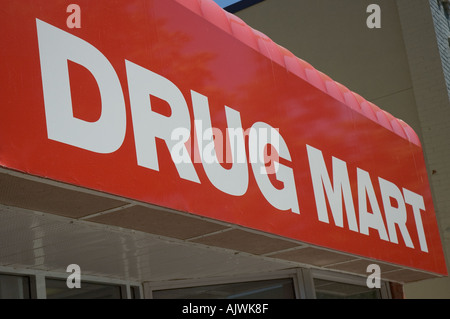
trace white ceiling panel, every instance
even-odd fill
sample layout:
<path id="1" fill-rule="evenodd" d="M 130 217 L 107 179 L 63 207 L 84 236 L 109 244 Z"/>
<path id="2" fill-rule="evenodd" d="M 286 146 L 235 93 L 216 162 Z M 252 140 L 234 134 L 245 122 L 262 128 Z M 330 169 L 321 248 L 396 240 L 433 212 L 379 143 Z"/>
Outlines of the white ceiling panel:
<path id="1" fill-rule="evenodd" d="M 290 264 L 269 259 L 206 246 L 115 227 L 102 225 L 33 211 L 21 208 L 0 205 L 0 265 L 65 272 L 66 267 L 74 262 L 81 267 L 82 274 L 102 276 L 137 281 L 154 281 L 250 273 L 288 268 Z"/>

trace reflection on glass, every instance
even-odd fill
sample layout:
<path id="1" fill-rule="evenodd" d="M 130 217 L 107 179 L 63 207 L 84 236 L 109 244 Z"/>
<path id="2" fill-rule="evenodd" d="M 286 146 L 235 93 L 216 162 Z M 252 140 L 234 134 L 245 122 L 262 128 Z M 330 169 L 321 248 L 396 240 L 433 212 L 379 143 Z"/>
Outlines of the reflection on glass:
<path id="1" fill-rule="evenodd" d="M 119 286 L 85 282 L 81 282 L 81 288 L 67 288 L 66 280 L 56 279 L 46 279 L 46 287 L 47 299 L 121 299 L 121 287 Z"/>
<path id="2" fill-rule="evenodd" d="M 268 280 L 262 281 L 235 283 L 184 288 L 153 291 L 153 298 L 158 299 L 295 299 L 295 293 L 292 279 L 286 278 L 287 279 Z"/>
<path id="3" fill-rule="evenodd" d="M 326 280 L 319 279 L 315 278 L 314 283 L 316 294 L 316 299 L 381 299 L 381 293 L 380 289 L 370 288 L 366 286 L 357 285 Z"/>
<path id="4" fill-rule="evenodd" d="M 0 299 L 30 299 L 30 282 L 28 277 L 25 277 L 13 275 L 3 275 L 3 273 L 0 277 Z"/>

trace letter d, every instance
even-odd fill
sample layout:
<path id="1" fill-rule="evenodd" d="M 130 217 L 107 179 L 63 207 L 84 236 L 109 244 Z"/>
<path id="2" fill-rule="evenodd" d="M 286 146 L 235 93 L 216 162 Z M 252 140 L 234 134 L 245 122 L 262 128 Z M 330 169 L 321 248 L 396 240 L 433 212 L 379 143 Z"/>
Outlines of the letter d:
<path id="1" fill-rule="evenodd" d="M 126 130 L 126 119 L 125 104 L 121 86 L 117 76 L 112 66 L 102 53 L 85 41 L 40 20 L 36 19 L 42 78 L 48 138 L 57 141 L 98 153 L 110 153 L 115 151 L 122 145 Z M 81 65 L 90 71 L 96 80 L 100 93 L 102 106 L 101 117 L 95 122 L 89 122 L 75 118 L 73 114 L 68 67 L 67 61 L 70 60 Z"/>

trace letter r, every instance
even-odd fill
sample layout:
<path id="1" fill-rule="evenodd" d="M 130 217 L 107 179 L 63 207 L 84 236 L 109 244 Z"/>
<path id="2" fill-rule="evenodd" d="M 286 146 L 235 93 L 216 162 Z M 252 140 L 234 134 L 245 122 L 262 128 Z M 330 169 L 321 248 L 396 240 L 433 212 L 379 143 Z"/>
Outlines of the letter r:
<path id="1" fill-rule="evenodd" d="M 172 133 L 176 130 L 191 131 L 190 118 L 188 107 L 182 93 L 175 84 L 166 78 L 127 60 L 125 62 L 129 89 L 130 101 L 134 132 L 138 165 L 154 170 L 159 171 L 158 159 L 156 145 L 156 138 L 163 139 L 170 152 L 177 147 L 178 141 L 172 139 Z M 176 166 L 179 176 L 184 179 L 195 182 L 200 183 L 194 167 L 189 157 L 186 161 L 180 161 L 175 158 L 173 153 L 171 153 L 172 159 Z M 149 96 L 154 96 L 168 103 L 172 112 L 170 117 L 165 116 L 152 110 Z M 187 148 L 183 145 L 181 146 L 183 153 L 187 153 Z"/>

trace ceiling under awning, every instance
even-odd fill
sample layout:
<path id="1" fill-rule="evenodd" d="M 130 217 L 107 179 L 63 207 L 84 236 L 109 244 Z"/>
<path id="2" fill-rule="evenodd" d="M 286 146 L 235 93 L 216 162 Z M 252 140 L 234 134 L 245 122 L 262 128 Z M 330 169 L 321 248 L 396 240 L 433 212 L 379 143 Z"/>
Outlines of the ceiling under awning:
<path id="1" fill-rule="evenodd" d="M 226 276 L 261 273 L 297 267 L 324 268 L 364 276 L 368 265 L 375 261 L 322 249 L 284 238 L 179 212 L 172 211 L 142 203 L 9 170 L 0 169 L 0 265 L 38 270 L 64 272 L 69 264 L 77 263 L 85 274 L 135 281 L 158 281 Z M 435 277 L 431 274 L 379 262 L 383 280 L 410 282 Z"/>

